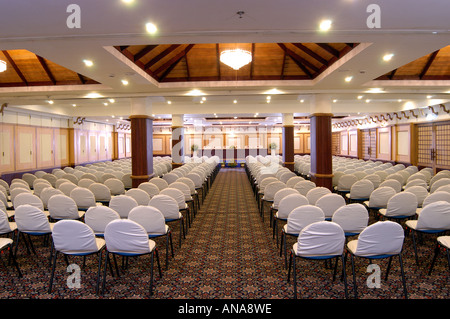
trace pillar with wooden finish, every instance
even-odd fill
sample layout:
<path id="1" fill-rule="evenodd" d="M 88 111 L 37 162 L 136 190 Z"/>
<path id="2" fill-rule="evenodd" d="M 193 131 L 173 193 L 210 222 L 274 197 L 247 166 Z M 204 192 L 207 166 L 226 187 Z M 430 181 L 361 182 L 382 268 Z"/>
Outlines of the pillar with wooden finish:
<path id="1" fill-rule="evenodd" d="M 153 177 L 153 118 L 151 115 L 151 101 L 147 98 L 133 98 L 131 102 L 131 107 L 132 115 L 130 116 L 131 124 L 131 138 L 132 160 L 132 171 L 131 176 L 133 189 L 134 188 L 138 187 L 140 183 L 146 182 Z"/>
<path id="2" fill-rule="evenodd" d="M 182 114 L 172 114 L 172 148 L 171 152 L 172 162 L 172 168 L 176 168 L 182 166 L 184 162 L 184 123 Z"/>
<path id="3" fill-rule="evenodd" d="M 333 176 L 332 159 L 332 126 L 331 99 L 326 95 L 316 95 L 313 109 L 310 119 L 311 169 L 310 173 L 312 181 L 316 183 L 316 186 L 321 186 L 332 190 L 332 180 Z"/>
<path id="4" fill-rule="evenodd" d="M 284 166 L 290 170 L 294 172 L 294 130 L 293 113 L 283 113 L 282 123 L 283 127 L 282 132 L 282 157 Z"/>

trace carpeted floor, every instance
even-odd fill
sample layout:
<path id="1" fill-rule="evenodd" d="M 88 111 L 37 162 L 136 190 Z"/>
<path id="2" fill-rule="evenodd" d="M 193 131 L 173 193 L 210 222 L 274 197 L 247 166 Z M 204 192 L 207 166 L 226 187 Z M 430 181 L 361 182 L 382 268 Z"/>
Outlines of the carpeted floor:
<path id="1" fill-rule="evenodd" d="M 293 294 L 292 281 L 287 283 L 287 273 L 267 218 L 262 221 L 247 175 L 243 168 L 222 168 L 216 178 L 180 247 L 178 247 L 178 226 L 172 225 L 175 257 L 170 257 L 167 271 L 165 268 L 165 239 L 156 239 L 163 275 L 161 279 L 155 266 L 155 284 L 153 298 L 161 300 L 178 299 L 290 299 Z M 6 265 L 7 255 L 2 254 L 3 262 L 0 266 L 0 299 L 148 299 L 150 257 L 129 258 L 128 268 L 122 271 L 120 278 L 107 274 L 105 296 L 97 296 L 95 292 L 97 265 L 96 257 L 87 258 L 86 266 L 81 268 L 81 288 L 69 288 L 67 281 L 71 274 L 66 271 L 66 264 L 63 258 L 59 258 L 52 293 L 47 292 L 50 275 L 50 268 L 48 262 L 49 248 L 43 245 L 42 239 L 33 239 L 38 255 L 28 255 L 23 245 L 19 246 L 18 259 L 25 277 L 18 279 L 14 268 Z M 440 255 L 431 276 L 427 274 L 434 247 L 434 239 L 425 237 L 419 247 L 420 265 L 415 264 L 411 235 L 405 239 L 403 255 L 409 299 L 447 299 L 450 295 L 450 272 L 444 253 Z M 324 263 L 299 260 L 298 283 L 300 299 L 344 299 L 344 283 L 338 279 L 332 282 L 332 270 L 326 267 Z M 368 288 L 366 282 L 367 276 L 367 260 L 356 260 L 359 299 L 401 299 L 403 291 L 398 262 L 395 258 L 387 281 L 381 280 L 381 288 Z M 354 297 L 350 263 L 346 266 L 350 297 Z M 388 261 L 378 261 L 383 276 Z M 72 258 L 70 262 L 82 266 L 82 259 Z M 288 247 L 295 241 L 291 238 Z"/>

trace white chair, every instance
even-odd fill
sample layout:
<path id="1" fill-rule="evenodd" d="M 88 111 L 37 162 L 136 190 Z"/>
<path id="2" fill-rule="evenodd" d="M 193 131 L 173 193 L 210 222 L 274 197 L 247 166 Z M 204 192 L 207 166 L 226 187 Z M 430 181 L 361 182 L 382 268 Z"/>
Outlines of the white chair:
<path id="1" fill-rule="evenodd" d="M 109 188 L 105 185 L 101 183 L 95 182 L 88 186 L 88 188 L 94 195 L 95 201 L 98 203 L 105 204 L 103 205 L 108 205 L 110 200 L 111 200 L 111 193 Z"/>
<path id="2" fill-rule="evenodd" d="M 439 187 L 447 185 L 450 185 L 450 178 L 446 177 L 443 177 L 439 179 L 434 181 L 432 185 L 430 187 L 430 193 L 434 193 Z"/>
<path id="3" fill-rule="evenodd" d="M 299 182 L 304 180 L 304 178 L 300 176 L 294 176 L 290 178 L 289 178 L 287 182 L 286 181 L 286 186 L 289 188 L 294 188 L 295 184 Z"/>
<path id="4" fill-rule="evenodd" d="M 309 205 L 309 201 L 305 196 L 300 194 L 297 191 L 296 193 L 288 195 L 282 198 L 278 204 L 278 208 L 273 217 L 273 235 L 277 240 L 277 246 L 278 244 L 278 221 L 287 221 L 289 214 L 296 208 L 302 206 Z"/>
<path id="5" fill-rule="evenodd" d="M 168 185 L 172 184 L 172 183 L 176 182 L 176 181 L 179 177 L 176 173 L 172 172 L 169 172 L 171 173 L 164 174 L 162 178 L 162 179 L 166 181 Z"/>
<path id="6" fill-rule="evenodd" d="M 15 211 L 15 216 L 14 216 L 18 231 L 15 249 L 14 253 L 17 257 L 17 250 L 19 245 L 20 235 L 39 236 L 44 236 L 46 240 L 48 236 L 51 235 L 54 223 L 50 223 L 47 217 L 42 210 L 36 207 L 31 205 L 26 204 L 24 205 L 20 205 Z M 36 254 L 34 247 L 31 240 L 29 242 L 34 253 Z M 28 244 L 27 249 L 29 254 Z"/>
<path id="7" fill-rule="evenodd" d="M 405 298 L 407 298 L 407 291 L 402 258 L 401 253 L 402 253 L 404 238 L 404 230 L 398 223 L 390 221 L 380 221 L 366 227 L 359 235 L 358 238 L 347 243 L 347 251 L 351 256 L 352 272 L 355 298 L 358 298 L 357 290 L 357 286 L 354 257 L 365 258 L 371 260 L 378 259 L 389 258 L 389 264 L 386 273 L 385 281 L 387 280 L 390 268 L 391 262 L 393 256 L 398 256 L 400 265 L 403 288 Z"/>
<path id="8" fill-rule="evenodd" d="M 317 200 L 326 195 L 331 194 L 331 192 L 328 188 L 319 186 L 316 186 L 316 187 L 312 189 L 307 192 L 306 197 L 311 205 L 316 205 Z"/>
<path id="9" fill-rule="evenodd" d="M 84 217 L 85 211 L 79 210 L 77 204 L 74 199 L 70 197 L 63 194 L 58 194 L 51 197 L 48 202 L 48 210 L 49 216 L 51 220 L 56 220 L 67 219 L 80 220 Z"/>
<path id="10" fill-rule="evenodd" d="M 97 182 L 89 178 L 83 178 L 79 180 L 77 185 L 80 187 L 87 188 L 92 184 L 97 183 Z"/>
<path id="11" fill-rule="evenodd" d="M 388 179 L 384 181 L 378 186 L 381 187 L 387 186 L 392 188 L 398 193 L 402 191 L 402 185 L 398 180 L 394 179 Z"/>
<path id="12" fill-rule="evenodd" d="M 313 182 L 309 180 L 303 180 L 305 181 L 298 182 L 298 183 L 294 185 L 294 189 L 296 189 L 301 195 L 306 196 L 306 195 L 308 192 L 310 190 L 316 187 L 316 184 Z"/>
<path id="13" fill-rule="evenodd" d="M 353 184 L 357 182 L 358 180 L 356 176 L 352 174 L 343 174 L 339 179 L 338 185 L 336 187 L 336 191 L 341 194 L 344 194 L 349 193 L 351 188 Z"/>
<path id="14" fill-rule="evenodd" d="M 274 196 L 273 203 L 271 207 L 272 211 L 273 212 L 277 211 L 280 201 L 285 197 L 289 195 L 295 194 L 299 194 L 298 193 L 295 189 L 287 187 L 277 191 Z"/>
<path id="15" fill-rule="evenodd" d="M 137 188 L 131 188 L 125 192 L 125 195 L 134 198 L 138 204 L 139 205 L 144 205 L 144 206 L 148 205 L 150 198 L 149 194 L 145 191 L 141 189 Z"/>
<path id="16" fill-rule="evenodd" d="M 288 280 L 289 282 L 291 265 L 293 265 L 294 289 L 294 298 L 297 299 L 296 260 L 297 257 L 308 260 L 326 260 L 336 258 L 335 267 L 333 277 L 333 281 L 335 280 L 337 267 L 337 261 L 340 257 L 343 266 L 345 298 L 348 298 L 347 284 L 345 272 L 345 262 L 343 252 L 344 251 L 345 239 L 344 232 L 338 224 L 326 221 L 319 221 L 310 224 L 304 227 L 299 234 L 297 242 L 293 246 L 291 252 L 289 264 Z"/>
<path id="17" fill-rule="evenodd" d="M 346 205 L 345 199 L 340 195 L 336 193 L 331 193 L 325 195 L 321 197 L 317 200 L 315 205 L 320 208 L 321 208 L 324 213 L 325 219 L 326 220 L 331 220 L 332 217 L 335 211 L 339 208 Z"/>
<path id="18" fill-rule="evenodd" d="M 395 195 L 398 193 L 391 187 L 389 186 L 380 186 L 372 192 L 369 198 L 369 200 L 364 202 L 364 204 L 368 207 L 369 211 L 377 212 L 379 209 L 383 209 L 387 208 L 388 201 Z"/>
<path id="19" fill-rule="evenodd" d="M 27 182 L 30 188 L 34 187 L 33 186 L 33 183 L 36 178 L 37 180 L 37 177 L 33 174 L 29 173 L 25 173 L 22 175 L 22 179 Z"/>
<path id="20" fill-rule="evenodd" d="M 368 225 L 369 217 L 367 209 L 364 205 L 357 203 L 353 203 L 341 207 L 335 211 L 332 217 L 331 221 L 336 223 L 341 226 L 344 232 L 346 237 L 355 236 L 362 232 Z"/>
<path id="21" fill-rule="evenodd" d="M 122 219 L 128 218 L 129 213 L 133 208 L 138 206 L 138 204 L 136 200 L 130 196 L 122 195 L 118 195 L 112 197 L 109 204 L 109 207 L 118 213 Z"/>
<path id="22" fill-rule="evenodd" d="M 50 281 L 48 293 L 51 293 L 56 265 L 58 253 L 71 256 L 83 256 L 83 257 L 94 254 L 98 254 L 98 266 L 96 290 L 97 295 L 99 291 L 100 275 L 102 260 L 102 254 L 105 247 L 105 240 L 101 238 L 97 238 L 91 228 L 83 222 L 75 220 L 61 220 L 56 222 L 53 228 L 52 235 L 53 242 L 51 255 L 53 259 Z"/>
<path id="23" fill-rule="evenodd" d="M 152 178 L 148 181 L 153 184 L 154 184 L 158 187 L 160 191 L 168 187 L 169 186 L 167 182 L 164 179 L 157 177 L 153 178 Z"/>
<path id="24" fill-rule="evenodd" d="M 413 193 L 416 197 L 418 202 L 418 207 L 422 207 L 423 203 L 423 202 L 425 199 L 429 194 L 426 188 L 425 188 L 421 186 L 412 186 L 405 189 L 404 192 L 409 192 Z"/>
<path id="25" fill-rule="evenodd" d="M 12 235 L 11 238 L 4 237 L 0 238 L 0 251 L 2 252 L 9 249 L 9 257 L 13 262 L 18 272 L 19 277 L 23 276 L 19 266 L 16 260 L 15 255 L 13 252 L 13 247 L 15 236 L 17 230 L 17 226 L 15 222 L 10 222 L 6 210 L 0 208 L 0 235 L 8 235 L 6 236 Z"/>
<path id="26" fill-rule="evenodd" d="M 319 207 L 311 205 L 304 205 L 293 209 L 289 214 L 287 219 L 287 223 L 283 226 L 282 230 L 280 248 L 280 257 L 284 251 L 285 267 L 287 267 L 287 236 L 298 237 L 299 233 L 308 225 L 320 221 L 324 221 L 325 217 L 323 211 Z"/>
<path id="27" fill-rule="evenodd" d="M 179 238 L 179 246 L 181 247 L 182 236 L 185 237 L 184 217 L 182 213 L 180 212 L 179 207 L 177 201 L 170 196 L 169 195 L 159 194 L 150 199 L 148 206 L 152 206 L 158 209 L 164 216 L 166 223 L 174 222 L 178 222 L 180 227 L 179 233 L 180 231 Z"/>
<path id="28" fill-rule="evenodd" d="M 125 187 L 124 183 L 120 180 L 116 178 L 110 178 L 105 181 L 104 184 L 106 186 L 110 189 L 110 192 L 112 196 L 125 194 Z"/>
<path id="29" fill-rule="evenodd" d="M 275 181 L 266 185 L 264 189 L 264 193 L 262 199 L 261 197 L 260 214 L 264 222 L 264 214 L 266 203 L 268 203 L 271 207 L 271 203 L 273 203 L 275 194 L 280 190 L 286 188 L 286 184 L 283 182 L 279 181 Z"/>
<path id="30" fill-rule="evenodd" d="M 14 205 L 15 197 L 20 194 L 25 193 L 27 193 L 33 195 L 33 193 L 29 190 L 25 188 L 15 188 L 10 190 L 10 200 L 13 207 Z"/>
<path id="31" fill-rule="evenodd" d="M 136 257 L 150 254 L 150 275 L 149 294 L 152 295 L 153 291 L 153 278 L 154 256 L 156 256 L 160 277 L 162 276 L 159 260 L 158 251 L 156 248 L 156 244 L 153 240 L 149 239 L 146 230 L 140 225 L 132 220 L 124 219 L 118 219 L 110 222 L 105 229 L 104 237 L 106 244 L 106 266 L 109 262 L 109 254 L 117 255 L 125 257 L 134 256 Z M 102 288 L 102 295 L 105 293 L 106 273 L 107 268 L 105 265 L 104 270 Z M 116 264 L 117 273 L 119 274 L 118 269 Z"/>
<path id="32" fill-rule="evenodd" d="M 182 191 L 181 191 L 177 189 L 173 188 L 169 187 L 164 189 L 160 191 L 160 195 L 167 195 L 171 197 L 177 202 L 179 210 L 182 212 L 186 212 L 187 221 L 187 225 L 190 225 L 190 212 L 189 207 L 186 202 L 185 197 Z"/>
<path id="33" fill-rule="evenodd" d="M 51 197 L 55 195 L 62 194 L 64 193 L 60 190 L 55 188 L 49 187 L 43 189 L 40 195 L 40 199 L 42 200 L 44 209 L 47 209 L 48 207 L 48 202 Z"/>
<path id="34" fill-rule="evenodd" d="M 171 248 L 172 259 L 174 256 L 172 241 L 172 234 L 169 226 L 166 225 L 164 215 L 156 207 L 150 206 L 139 206 L 132 209 L 129 214 L 128 219 L 132 220 L 138 223 L 143 226 L 147 233 L 150 238 L 154 238 L 164 236 L 166 237 L 166 262 L 165 267 L 167 271 L 169 260 L 169 244 Z"/>
<path id="35" fill-rule="evenodd" d="M 422 208 L 431 203 L 437 201 L 446 201 L 450 203 L 450 193 L 448 192 L 441 191 L 437 191 L 433 193 L 428 195 L 424 200 L 422 206 Z"/>
<path id="36" fill-rule="evenodd" d="M 350 203 L 355 202 L 363 202 L 369 200 L 370 195 L 374 190 L 374 186 L 372 182 L 370 180 L 366 179 L 362 179 L 352 184 L 351 189 L 350 187 L 350 192 L 346 194 L 345 195 L 347 199 Z"/>
<path id="37" fill-rule="evenodd" d="M 428 204 L 419 212 L 417 220 L 407 220 L 405 223 L 407 228 L 411 230 L 412 234 L 414 251 L 415 253 L 416 264 L 419 265 L 419 261 L 417 249 L 416 237 L 416 233 L 425 234 L 443 235 L 446 231 L 450 230 L 450 203 L 443 201 L 439 201 Z"/>
<path id="38" fill-rule="evenodd" d="M 92 207 L 87 210 L 84 216 L 84 222 L 93 230 L 95 235 L 99 237 L 103 237 L 106 226 L 108 223 L 116 219 L 121 219 L 120 215 L 113 209 L 107 206 L 95 206 L 97 207 Z"/>
<path id="39" fill-rule="evenodd" d="M 144 182 L 140 184 L 139 183 L 138 189 L 141 189 L 145 191 L 149 194 L 150 198 L 158 194 L 159 194 L 160 191 L 158 187 L 154 184 L 149 182 Z"/>
<path id="40" fill-rule="evenodd" d="M 124 187 L 126 190 L 132 188 L 132 184 L 131 173 L 125 173 L 122 177 L 121 181 L 123 182 L 124 186 Z"/>
<path id="41" fill-rule="evenodd" d="M 60 184 L 58 188 L 60 190 L 67 196 L 70 196 L 70 193 L 74 188 L 78 187 L 77 184 L 75 184 L 71 182 L 65 182 L 61 184 Z"/>
<path id="42" fill-rule="evenodd" d="M 405 192 L 400 192 L 390 198 L 386 208 L 379 209 L 378 212 L 382 217 L 393 220 L 399 221 L 403 219 L 409 219 L 414 217 L 417 211 L 418 207 L 418 203 L 417 198 L 413 193 Z"/>
<path id="43" fill-rule="evenodd" d="M 85 211 L 90 207 L 96 206 L 96 202 L 94 194 L 87 188 L 77 186 L 77 187 L 73 189 L 70 193 L 70 197 L 75 201 L 78 207 L 78 210 Z"/>

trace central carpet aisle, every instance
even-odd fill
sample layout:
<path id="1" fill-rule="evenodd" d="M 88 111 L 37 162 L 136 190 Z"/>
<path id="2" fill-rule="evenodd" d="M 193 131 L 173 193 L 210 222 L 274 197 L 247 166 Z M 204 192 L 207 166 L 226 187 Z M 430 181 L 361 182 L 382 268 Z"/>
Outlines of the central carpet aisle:
<path id="1" fill-rule="evenodd" d="M 268 224 L 263 224 L 258 209 L 251 187 L 244 169 L 240 168 L 222 168 L 218 174 L 180 249 L 176 247 L 175 257 L 169 263 L 169 267 L 161 280 L 157 279 L 155 293 L 153 298 L 222 298 L 286 298 L 291 296 L 292 292 L 291 284 L 286 282 L 286 273 L 282 259 L 278 255 L 278 250 L 272 236 L 271 229 Z"/>

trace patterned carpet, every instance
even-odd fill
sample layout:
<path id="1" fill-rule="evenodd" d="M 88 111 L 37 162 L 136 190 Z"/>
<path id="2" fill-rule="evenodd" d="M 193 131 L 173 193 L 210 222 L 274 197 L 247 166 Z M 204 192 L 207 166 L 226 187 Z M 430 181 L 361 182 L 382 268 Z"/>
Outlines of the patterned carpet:
<path id="1" fill-rule="evenodd" d="M 153 299 L 163 300 L 184 299 L 238 299 L 242 300 L 259 299 L 283 300 L 293 298 L 292 281 L 287 283 L 287 273 L 267 218 L 262 221 L 250 184 L 243 168 L 222 168 L 216 178 L 180 247 L 178 247 L 178 226 L 172 225 L 175 256 L 169 258 L 168 270 L 165 270 L 165 239 L 156 239 L 163 275 L 160 279 L 156 266 Z M 120 279 L 107 272 L 106 291 L 104 297 L 95 295 L 97 260 L 94 256 L 86 259 L 86 265 L 81 268 L 81 288 L 68 288 L 66 264 L 61 256 L 58 261 L 52 293 L 47 292 L 50 275 L 50 268 L 48 262 L 49 248 L 43 244 L 43 240 L 36 237 L 34 241 L 37 255 L 27 254 L 24 244 L 19 246 L 18 259 L 25 277 L 18 279 L 14 268 L 6 265 L 7 255 L 3 254 L 0 267 L 1 299 L 149 299 L 150 260 L 148 256 L 130 258 L 127 269 L 122 271 Z M 450 295 L 450 273 L 445 255 L 441 252 L 431 276 L 427 274 L 434 247 L 434 240 L 427 237 L 419 244 L 420 266 L 415 265 L 411 235 L 405 241 L 403 254 L 409 299 L 448 299 Z M 332 271 L 324 263 L 299 260 L 298 282 L 299 298 L 308 299 L 344 299 L 344 283 L 338 279 L 332 282 Z M 402 283 L 398 263 L 395 258 L 387 281 L 381 280 L 381 288 L 368 288 L 365 281 L 369 275 L 366 271 L 367 261 L 358 259 L 356 263 L 359 299 L 403 299 Z M 349 294 L 353 299 L 353 292 L 350 262 L 347 266 Z M 72 258 L 70 262 L 82 266 L 82 258 Z M 388 261 L 378 261 L 383 273 Z M 289 241 L 290 248 L 295 239 Z"/>

